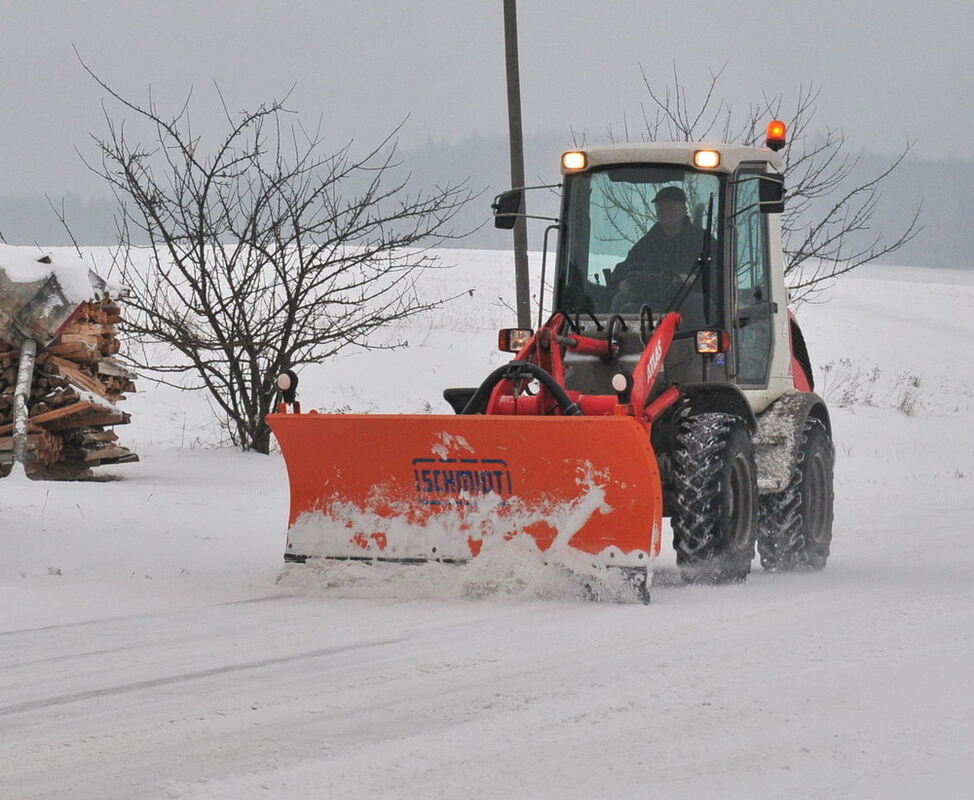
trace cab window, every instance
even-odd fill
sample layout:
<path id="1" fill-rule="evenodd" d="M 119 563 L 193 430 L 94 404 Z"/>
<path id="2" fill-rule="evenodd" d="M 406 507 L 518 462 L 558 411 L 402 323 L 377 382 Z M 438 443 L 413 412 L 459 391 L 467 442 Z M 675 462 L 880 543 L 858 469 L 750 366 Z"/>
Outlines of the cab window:
<path id="1" fill-rule="evenodd" d="M 767 384 L 773 341 L 769 271 L 769 253 L 767 229 L 767 216 L 759 209 L 759 172 L 745 170 L 738 173 L 734 186 L 733 244 L 732 248 L 734 281 L 736 286 L 735 350 L 737 359 L 737 379 L 739 384 L 750 386 L 763 386 Z"/>

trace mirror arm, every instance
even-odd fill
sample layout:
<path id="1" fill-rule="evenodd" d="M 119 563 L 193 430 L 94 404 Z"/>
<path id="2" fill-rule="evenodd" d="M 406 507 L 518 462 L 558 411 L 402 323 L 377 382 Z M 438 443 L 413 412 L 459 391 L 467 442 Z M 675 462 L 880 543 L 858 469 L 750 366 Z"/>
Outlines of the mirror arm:
<path id="1" fill-rule="evenodd" d="M 553 189 L 555 188 L 560 189 L 564 185 L 560 183 L 554 184 L 538 185 L 519 187 L 513 187 L 506 192 L 519 192 L 540 189 Z"/>
<path id="2" fill-rule="evenodd" d="M 553 223 L 554 228 L 560 226 L 560 219 L 534 215 L 515 213 L 517 214 L 503 215 L 504 216 L 514 216 L 526 219 L 533 219 L 547 221 Z"/>

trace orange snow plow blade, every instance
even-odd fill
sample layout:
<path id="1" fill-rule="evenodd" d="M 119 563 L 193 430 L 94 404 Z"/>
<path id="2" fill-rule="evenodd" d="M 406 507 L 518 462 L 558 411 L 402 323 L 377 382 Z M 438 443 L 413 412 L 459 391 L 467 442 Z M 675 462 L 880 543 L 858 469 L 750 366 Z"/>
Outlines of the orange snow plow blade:
<path id="1" fill-rule="evenodd" d="M 662 503 L 659 471 L 645 426 L 626 416 L 578 417 L 444 416 L 276 414 L 266 418 L 281 446 L 289 475 L 291 499 L 286 559 L 357 558 L 403 561 L 463 561 L 477 555 L 489 537 L 511 538 L 522 533 L 532 537 L 542 551 L 567 547 L 593 556 L 593 563 L 630 567 L 645 567 L 659 553 Z"/>

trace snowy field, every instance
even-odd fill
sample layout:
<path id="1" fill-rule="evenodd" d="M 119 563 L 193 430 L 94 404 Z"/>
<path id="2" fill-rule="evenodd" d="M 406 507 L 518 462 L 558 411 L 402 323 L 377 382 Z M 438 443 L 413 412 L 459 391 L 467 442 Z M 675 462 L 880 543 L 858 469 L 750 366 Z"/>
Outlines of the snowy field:
<path id="1" fill-rule="evenodd" d="M 464 567 L 316 570 L 282 564 L 288 486 L 282 460 L 223 449 L 204 397 L 140 383 L 141 393 L 126 401 L 134 423 L 118 433 L 144 460 L 113 469 L 118 480 L 89 483 L 0 482 L 0 798 L 308 798 L 312 797 L 483 798 L 948 798 L 969 796 L 974 782 L 974 343 L 974 273 L 873 266 L 839 282 L 826 302 L 799 310 L 820 388 L 831 401 L 837 449 L 835 534 L 829 567 L 818 574 L 770 575 L 756 567 L 747 585 L 712 588 L 676 586 L 672 552 L 665 549 L 652 606 L 586 603 L 566 580 L 514 555 Z M 438 290 L 463 296 L 443 310 L 388 334 L 409 340 L 403 351 L 348 354 L 301 375 L 304 406 L 333 410 L 447 413 L 440 389 L 475 384 L 506 357 L 493 351 L 496 327 L 513 324 L 509 254 L 443 251 L 455 269 L 434 276 Z"/>

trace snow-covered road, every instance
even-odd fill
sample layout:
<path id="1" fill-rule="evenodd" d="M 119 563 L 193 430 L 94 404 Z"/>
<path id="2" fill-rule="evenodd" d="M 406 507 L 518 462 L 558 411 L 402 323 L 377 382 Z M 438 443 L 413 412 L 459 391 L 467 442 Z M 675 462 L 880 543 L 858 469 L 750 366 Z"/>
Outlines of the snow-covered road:
<path id="1" fill-rule="evenodd" d="M 372 572 L 360 567 L 329 574 L 280 565 L 287 488 L 280 460 L 217 450 L 142 448 L 144 463 L 119 468 L 123 481 L 92 484 L 0 484 L 0 796 L 7 798 L 82 798 L 533 797 L 912 798 L 965 796 L 974 782 L 974 394 L 974 370 L 937 344 L 936 319 L 943 314 L 970 333 L 972 287 L 863 278 L 840 283 L 834 303 L 806 310 L 803 319 L 818 364 L 845 359 L 882 377 L 864 379 L 847 406 L 832 410 L 838 451 L 836 524 L 832 559 L 824 573 L 767 575 L 757 566 L 747 585 L 713 588 L 674 586 L 671 553 L 665 552 L 652 606 L 595 604 L 576 599 L 561 580 L 517 563 Z M 907 322 L 884 319 L 885 334 L 852 337 L 846 316 L 860 293 L 891 312 L 908 301 Z M 899 411 L 901 371 L 920 373 L 922 413 Z"/>
<path id="2" fill-rule="evenodd" d="M 691 798 L 702 791 L 728 797 L 897 797 L 962 796 L 970 784 L 974 697 L 971 673 L 974 569 L 967 528 L 957 523 L 971 512 L 967 495 L 943 495 L 936 515 L 915 504 L 937 496 L 914 477 L 909 493 L 869 476 L 869 455 L 844 459 L 834 561 L 823 574 L 770 576 L 757 569 L 747 585 L 714 589 L 658 586 L 651 606 L 591 604 L 570 599 L 437 600 L 437 576 L 396 584 L 397 573 L 357 589 L 392 598 L 425 587 L 434 599 L 341 599 L 349 586 L 321 587 L 301 568 L 270 567 L 250 574 L 250 585 L 193 573 L 148 579 L 142 574 L 115 579 L 115 608 L 137 611 L 85 617 L 85 590 L 101 595 L 107 588 L 64 575 L 21 579 L 39 592 L 41 583 L 55 584 L 49 600 L 70 603 L 69 622 L 16 629 L 17 610 L 8 606 L 0 642 L 0 768 L 6 797 L 306 797 L 333 794 L 393 797 L 452 797 L 470 787 L 484 797 L 622 796 L 634 790 Z M 838 429 L 884 424 L 885 412 L 838 414 Z M 205 454 L 215 468 L 228 454 Z M 175 480 L 180 459 L 168 459 Z"/>

